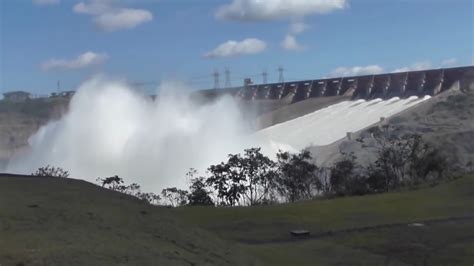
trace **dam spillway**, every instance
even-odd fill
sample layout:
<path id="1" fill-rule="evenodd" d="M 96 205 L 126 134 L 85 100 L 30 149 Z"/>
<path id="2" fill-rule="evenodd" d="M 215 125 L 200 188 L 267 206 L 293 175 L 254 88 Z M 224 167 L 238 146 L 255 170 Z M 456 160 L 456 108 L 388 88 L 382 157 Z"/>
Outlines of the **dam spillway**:
<path id="1" fill-rule="evenodd" d="M 245 102 L 257 104 L 265 104 L 272 101 L 296 107 L 291 110 L 299 109 L 298 104 L 309 102 L 304 100 L 320 101 L 317 99 L 339 99 L 331 104 L 308 111 L 300 115 L 266 124 L 255 135 L 271 142 L 274 149 L 291 147 L 295 150 L 303 149 L 309 146 L 321 146 L 328 145 L 344 138 L 348 132 L 356 132 L 368 127 L 380 121 L 381 117 L 388 118 L 425 101 L 432 97 L 449 90 L 458 82 L 468 81 L 466 84 L 472 84 L 473 80 L 474 67 L 458 67 L 460 68 L 441 69 L 359 76 L 355 77 L 346 77 L 257 85 L 235 88 L 235 97 Z M 276 111 L 277 116 L 284 112 Z"/>
<path id="2" fill-rule="evenodd" d="M 360 130 L 380 121 L 380 117 L 389 117 L 402 111 L 428 100 L 430 96 L 420 97 L 412 96 L 408 98 L 402 99 L 397 97 L 387 100 L 378 99 L 370 100 L 366 100 L 344 101 L 327 107 L 294 119 L 265 128 L 256 133 L 257 136 L 270 142 L 275 150 L 282 148 L 290 147 L 296 151 L 312 146 L 322 146 L 330 144 L 339 140 L 345 137 L 347 132 L 355 132 Z"/>

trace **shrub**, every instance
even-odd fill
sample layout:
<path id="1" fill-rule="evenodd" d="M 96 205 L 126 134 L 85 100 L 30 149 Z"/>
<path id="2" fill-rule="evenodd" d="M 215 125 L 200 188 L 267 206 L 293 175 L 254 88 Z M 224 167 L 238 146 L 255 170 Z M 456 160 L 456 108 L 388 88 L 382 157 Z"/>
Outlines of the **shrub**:
<path id="1" fill-rule="evenodd" d="M 36 172 L 32 173 L 31 175 L 35 176 L 50 177 L 65 178 L 69 177 L 69 172 L 59 167 L 55 167 L 47 165 L 46 167 L 42 167 L 38 168 Z"/>

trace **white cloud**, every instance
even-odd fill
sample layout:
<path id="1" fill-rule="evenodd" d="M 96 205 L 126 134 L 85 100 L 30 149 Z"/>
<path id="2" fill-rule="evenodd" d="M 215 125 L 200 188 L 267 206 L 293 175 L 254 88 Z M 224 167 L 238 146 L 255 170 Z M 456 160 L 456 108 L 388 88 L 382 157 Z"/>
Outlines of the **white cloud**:
<path id="1" fill-rule="evenodd" d="M 455 65 L 459 62 L 458 61 L 456 58 L 451 58 L 444 60 L 441 62 L 441 64 L 442 67 L 447 67 Z"/>
<path id="2" fill-rule="evenodd" d="M 55 5 L 60 3 L 60 0 L 32 0 L 33 4 L 38 5 Z"/>
<path id="3" fill-rule="evenodd" d="M 302 22 L 294 22 L 296 23 L 292 23 L 290 27 L 290 33 L 293 34 L 299 34 L 303 32 L 309 28 L 310 27 L 306 24 Z"/>
<path id="4" fill-rule="evenodd" d="M 105 54 L 95 53 L 89 51 L 78 56 L 77 58 L 68 60 L 66 59 L 51 59 L 45 62 L 41 65 L 41 69 L 46 71 L 51 70 L 66 70 L 79 69 L 88 67 L 101 64 L 105 62 L 109 57 Z"/>
<path id="5" fill-rule="evenodd" d="M 303 32 L 309 28 L 310 27 L 306 24 L 302 22 L 293 22 L 290 26 L 289 32 L 285 37 L 281 43 L 281 47 L 286 50 L 291 51 L 299 51 L 306 50 L 306 47 L 298 43 L 296 36 L 297 35 Z"/>
<path id="6" fill-rule="evenodd" d="M 300 18 L 308 15 L 329 13 L 335 10 L 345 8 L 347 5 L 347 0 L 275 0 L 233 0 L 232 3 L 219 7 L 215 15 L 218 19 L 245 21 L 262 21 L 275 20 L 287 18 Z"/>
<path id="7" fill-rule="evenodd" d="M 220 45 L 213 50 L 205 54 L 205 57 L 211 58 L 226 57 L 237 56 L 242 55 L 255 54 L 263 52 L 267 48 L 267 44 L 263 41 L 258 39 L 253 38 L 249 38 L 242 41 L 236 41 L 230 40 Z"/>
<path id="8" fill-rule="evenodd" d="M 81 14 L 98 15 L 108 11 L 111 7 L 112 2 L 105 0 L 91 0 L 91 1 L 87 3 L 83 2 L 77 3 L 73 8 L 73 12 Z"/>
<path id="9" fill-rule="evenodd" d="M 129 29 L 134 28 L 143 23 L 151 21 L 153 19 L 153 15 L 148 10 L 135 9 L 123 8 L 118 10 L 101 14 L 94 19 L 95 24 L 101 29 L 108 32 L 111 32 L 123 29 Z"/>
<path id="10" fill-rule="evenodd" d="M 377 65 L 370 65 L 366 66 L 345 67 L 341 67 L 337 68 L 330 73 L 330 76 L 333 77 L 355 76 L 362 75 L 379 74 L 384 72 L 384 70 L 381 66 Z"/>
<path id="11" fill-rule="evenodd" d="M 295 37 L 295 36 L 289 34 L 285 36 L 285 37 L 281 44 L 282 48 L 286 50 L 293 51 L 301 51 L 306 49 L 307 48 L 303 46 L 298 43 Z"/>
<path id="12" fill-rule="evenodd" d="M 401 67 L 394 70 L 391 72 L 402 72 L 415 71 L 424 70 L 428 69 L 432 67 L 431 62 L 427 61 L 420 61 L 422 62 L 417 62 L 413 64 L 410 66 Z"/>
<path id="13" fill-rule="evenodd" d="M 114 6 L 112 0 L 92 0 L 87 3 L 83 2 L 76 4 L 73 8 L 74 12 L 80 14 L 85 14 L 93 16 L 93 20 L 100 30 L 110 32 L 127 29 L 131 29 L 136 27 L 139 25 L 153 20 L 153 16 L 151 12 L 147 10 L 141 9 L 123 8 Z"/>

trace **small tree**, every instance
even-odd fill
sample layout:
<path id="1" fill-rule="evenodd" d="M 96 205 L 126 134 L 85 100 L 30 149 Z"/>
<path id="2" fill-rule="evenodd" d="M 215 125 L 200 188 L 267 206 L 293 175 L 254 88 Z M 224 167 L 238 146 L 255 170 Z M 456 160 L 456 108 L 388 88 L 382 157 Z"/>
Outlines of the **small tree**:
<path id="1" fill-rule="evenodd" d="M 208 169 L 211 175 L 205 182 L 214 188 L 218 192 L 218 196 L 223 204 L 233 206 L 239 203 L 250 205 L 256 205 L 268 200 L 269 194 L 271 187 L 271 180 L 276 176 L 275 163 L 270 159 L 261 153 L 261 148 L 252 148 L 244 150 L 244 155 L 238 154 L 230 154 L 226 163 L 223 162 L 218 165 L 213 165 Z"/>
<path id="2" fill-rule="evenodd" d="M 116 191 L 123 192 L 125 192 L 126 187 L 122 185 L 124 183 L 123 179 L 116 175 L 114 176 L 103 178 L 97 178 L 97 181 L 101 183 L 102 187 Z"/>
<path id="3" fill-rule="evenodd" d="M 229 206 L 235 206 L 239 201 L 245 191 L 245 187 L 243 183 L 245 181 L 243 177 L 237 173 L 234 169 L 232 169 L 230 165 L 223 162 L 217 165 L 212 165 L 207 169 L 211 175 L 206 181 L 206 184 L 214 188 L 217 192 L 217 196 L 220 200 L 220 205 Z"/>
<path id="4" fill-rule="evenodd" d="M 200 205 L 201 206 L 214 206 L 214 202 L 209 195 L 211 193 L 207 190 L 207 186 L 204 177 L 197 177 L 198 173 L 196 169 L 191 168 L 186 175 L 191 184 L 189 188 L 190 192 L 188 196 L 188 204 L 194 206 Z"/>
<path id="5" fill-rule="evenodd" d="M 196 206 L 214 206 L 214 203 L 209 195 L 210 193 L 206 190 L 206 186 L 204 177 L 198 177 L 191 180 L 190 192 L 188 196 L 189 205 Z"/>
<path id="6" fill-rule="evenodd" d="M 281 196 L 285 197 L 290 202 L 294 202 L 300 200 L 311 199 L 316 191 L 320 191 L 322 187 L 322 184 L 319 178 L 316 174 L 318 167 L 310 161 L 312 157 L 309 151 L 305 150 L 297 154 L 293 154 L 286 152 L 279 151 L 277 155 L 278 163 L 277 161 L 278 175 L 273 184 Z"/>
<path id="7" fill-rule="evenodd" d="M 38 168 L 36 172 L 32 173 L 31 175 L 35 176 L 50 177 L 66 178 L 69 177 L 69 172 L 59 167 L 52 167 L 54 166 L 47 165 L 46 167 L 42 167 Z"/>
<path id="8" fill-rule="evenodd" d="M 175 207 L 182 206 L 187 204 L 188 192 L 184 190 L 178 189 L 175 187 L 171 187 L 173 188 L 167 188 L 162 190 L 161 195 L 162 193 L 163 198 L 167 199 L 171 205 L 171 206 Z"/>
<path id="9" fill-rule="evenodd" d="M 246 202 L 250 205 L 255 205 L 259 204 L 263 201 L 268 199 L 272 181 L 276 175 L 275 166 L 275 162 L 274 162 L 266 156 L 261 153 L 261 148 L 251 148 L 244 150 L 243 157 L 239 154 L 230 156 L 228 163 L 238 176 L 242 177 L 244 189 L 243 194 Z"/>

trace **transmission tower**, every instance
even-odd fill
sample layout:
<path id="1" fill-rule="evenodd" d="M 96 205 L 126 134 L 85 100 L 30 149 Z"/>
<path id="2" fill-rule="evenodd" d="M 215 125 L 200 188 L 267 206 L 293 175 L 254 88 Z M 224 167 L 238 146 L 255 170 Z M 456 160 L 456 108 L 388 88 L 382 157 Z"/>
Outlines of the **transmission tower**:
<path id="1" fill-rule="evenodd" d="M 217 69 L 213 72 L 214 82 L 214 89 L 219 89 L 220 87 L 219 77 L 220 75 Z"/>
<path id="2" fill-rule="evenodd" d="M 57 84 L 57 92 L 59 95 L 60 91 L 60 82 L 58 79 Z"/>
<path id="3" fill-rule="evenodd" d="M 226 88 L 230 88 L 231 87 L 230 72 L 228 68 L 226 68 L 225 71 L 225 86 Z"/>
<path id="4" fill-rule="evenodd" d="M 278 67 L 279 77 L 279 82 L 282 82 L 280 83 L 284 82 L 284 77 L 283 72 L 284 74 L 284 68 L 281 66 Z"/>
<path id="5" fill-rule="evenodd" d="M 266 70 L 265 69 L 262 73 L 262 84 L 267 84 L 267 82 L 268 74 Z"/>

